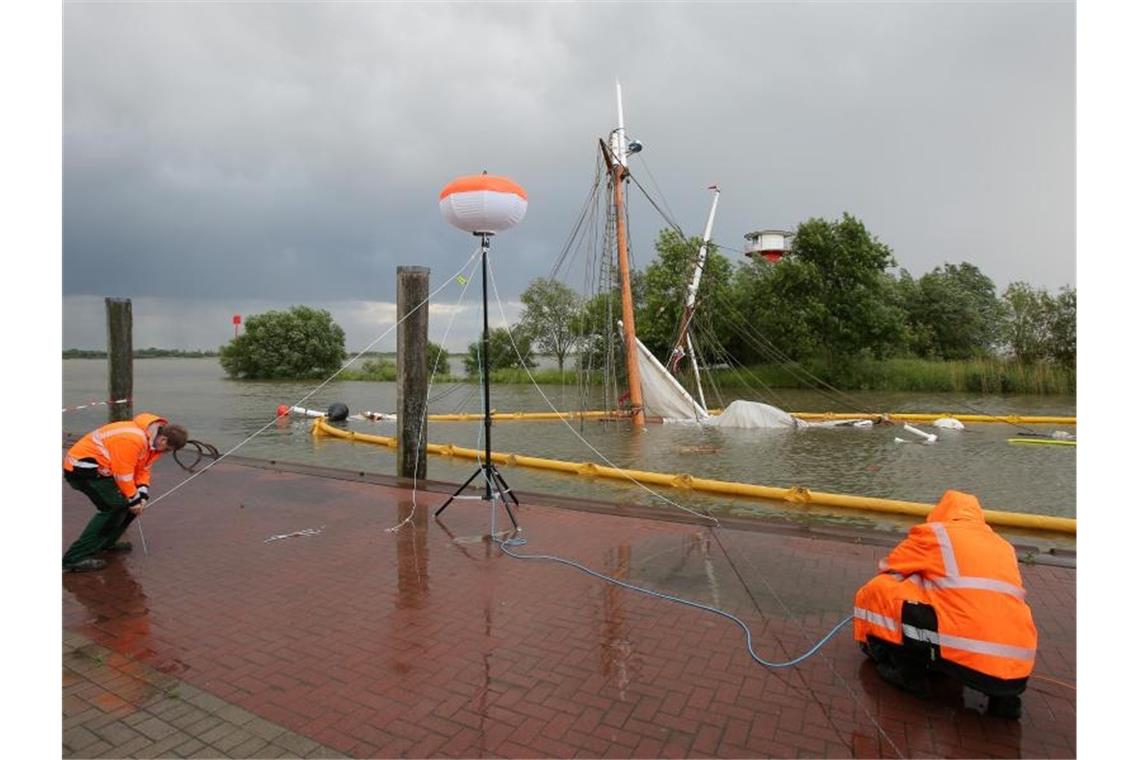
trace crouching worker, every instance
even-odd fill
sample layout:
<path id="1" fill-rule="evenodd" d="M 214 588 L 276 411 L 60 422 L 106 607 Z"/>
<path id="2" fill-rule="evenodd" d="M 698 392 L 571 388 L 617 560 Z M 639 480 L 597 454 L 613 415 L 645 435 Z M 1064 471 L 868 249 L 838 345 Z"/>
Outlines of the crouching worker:
<path id="1" fill-rule="evenodd" d="M 884 680 L 913 693 L 926 694 L 926 675 L 932 671 L 945 673 L 989 697 L 987 713 L 1001 717 L 1020 718 L 1021 696 L 1033 667 L 1037 643 L 1037 633 L 1022 585 L 1015 550 L 986 524 L 977 497 L 952 490 L 947 491 L 924 523 L 914 526 L 906 538 L 879 563 L 879 573 L 856 592 L 854 604 L 854 635 Z"/>
<path id="2" fill-rule="evenodd" d="M 107 424 L 84 436 L 68 451 L 63 464 L 64 478 L 71 487 L 85 494 L 98 510 L 81 534 L 63 556 L 63 569 L 81 572 L 102 569 L 107 562 L 93 556 L 102 551 L 130 551 L 131 543 L 118 541 L 131 522 L 145 508 L 149 494 L 151 466 L 166 451 L 177 451 L 186 444 L 188 433 L 182 426 L 169 424 L 165 419 L 149 413 L 142 413 L 130 420 Z"/>

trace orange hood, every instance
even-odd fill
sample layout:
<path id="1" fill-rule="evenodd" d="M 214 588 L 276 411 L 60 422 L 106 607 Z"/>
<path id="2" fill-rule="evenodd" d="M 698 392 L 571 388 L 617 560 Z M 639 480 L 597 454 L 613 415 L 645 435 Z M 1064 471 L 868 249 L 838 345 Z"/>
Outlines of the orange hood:
<path id="1" fill-rule="evenodd" d="M 145 432 L 149 448 L 153 448 L 158 429 L 169 423 L 166 419 L 152 413 L 143 412 L 135 415 L 132 422 Z"/>
<path id="2" fill-rule="evenodd" d="M 984 516 L 978 499 L 974 495 L 948 489 L 943 495 L 939 503 L 926 518 L 926 522 L 976 521 L 984 523 Z"/>

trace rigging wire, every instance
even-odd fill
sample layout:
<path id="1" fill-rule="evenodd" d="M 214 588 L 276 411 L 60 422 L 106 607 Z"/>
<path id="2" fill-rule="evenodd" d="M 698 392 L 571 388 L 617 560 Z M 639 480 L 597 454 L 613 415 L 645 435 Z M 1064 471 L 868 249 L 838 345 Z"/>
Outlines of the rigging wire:
<path id="1" fill-rule="evenodd" d="M 779 362 L 786 365 L 787 370 L 794 366 L 800 374 L 796 379 L 803 383 L 806 376 L 811 382 L 805 383 L 810 390 L 820 391 L 813 383 L 826 388 L 836 394 L 836 399 L 842 399 L 856 409 L 866 414 L 881 414 L 855 401 L 854 397 L 834 387 L 779 351 L 769 340 L 758 333 L 753 333 L 749 337 L 756 338 L 768 344 L 772 354 L 780 357 Z M 664 221 L 680 235 L 685 242 L 689 241 L 679 224 L 657 204 L 633 174 L 629 173 L 629 177 L 640 190 Z M 1005 420 L 1005 423 L 1029 436 L 1044 437 L 1045 434 L 1034 431 L 1021 422 Z M 958 403 L 969 411 L 980 415 L 995 416 L 992 412 L 959 400 Z M 746 252 L 734 247 L 718 243 L 710 238 L 710 243 L 718 248 L 746 255 Z M 738 333 L 742 338 L 749 333 L 739 326 L 748 322 L 742 319 L 738 324 Z M 727 305 L 721 302 L 720 307 L 736 310 L 731 305 Z M 649 173 L 649 167 L 642 158 L 642 163 Z M 662 203 L 666 202 L 662 193 Z M 651 180 L 656 184 L 650 172 Z"/>
<path id="2" fill-rule="evenodd" d="M 659 213 L 669 226 L 673 228 L 684 239 L 686 239 L 682 228 L 667 214 L 660 207 L 648 192 L 641 184 L 633 173 L 627 171 L 626 176 L 640 189 L 642 193 L 653 207 Z"/>
<path id="3" fill-rule="evenodd" d="M 615 464 L 574 429 L 573 425 L 560 415 L 559 419 L 571 432 L 578 440 L 610 467 L 620 470 L 625 478 L 640 488 L 663 502 L 697 517 L 702 519 L 711 521 L 714 525 L 719 525 L 719 520 L 714 516 L 694 510 L 677 503 L 660 493 L 642 483 L 632 476 L 623 468 Z M 506 331 L 516 356 L 531 382 L 551 411 L 558 412 L 556 408 L 534 378 L 524 360 L 512 333 L 508 325 Z M 504 322 L 508 322 L 498 291 L 492 267 L 488 267 L 492 287 L 499 310 Z"/>
<path id="4" fill-rule="evenodd" d="M 644 153 L 639 152 L 635 155 L 648 174 L 651 183 L 661 199 L 661 203 L 669 213 L 671 218 L 676 215 L 668 203 L 664 193 L 661 189 L 649 165 Z"/>
<path id="5" fill-rule="evenodd" d="M 548 279 L 556 279 L 566 260 L 586 221 L 595 206 L 599 190 L 601 186 L 601 169 L 600 157 L 596 163 L 594 180 L 581 210 L 568 238 L 548 275 Z"/>
<path id="6" fill-rule="evenodd" d="M 688 245 L 689 241 L 682 228 L 661 209 L 633 174 L 629 173 L 629 177 L 642 192 L 650 203 L 673 229 L 680 235 L 683 242 Z M 846 395 L 799 365 L 798 370 L 811 379 L 816 385 L 826 387 L 841 397 Z M 748 324 L 737 312 L 738 328 L 743 338 L 748 331 L 738 326 Z M 769 340 L 759 335 L 750 337 L 757 337 L 768 345 L 772 350 L 782 355 Z M 730 304 L 719 302 L 717 305 L 735 312 L 735 308 Z M 850 403 L 854 402 L 855 409 L 861 407 L 851 396 L 846 396 Z M 784 360 L 790 364 L 796 364 L 789 358 L 784 355 Z M 860 409 L 868 413 L 875 413 L 866 409 Z M 815 388 L 809 384 L 809 388 Z"/>

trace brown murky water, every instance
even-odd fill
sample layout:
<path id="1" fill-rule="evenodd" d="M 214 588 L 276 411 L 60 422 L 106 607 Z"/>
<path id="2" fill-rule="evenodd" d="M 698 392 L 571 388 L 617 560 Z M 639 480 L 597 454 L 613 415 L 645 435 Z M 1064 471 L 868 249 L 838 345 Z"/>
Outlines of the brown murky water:
<path id="1" fill-rule="evenodd" d="M 617 466 L 784 487 L 798 485 L 819 491 L 932 502 L 948 487 L 976 493 L 986 508 L 1072 517 L 1076 506 L 1076 447 L 1008 445 L 1020 429 L 1004 424 L 972 424 L 964 431 L 941 431 L 936 445 L 896 444 L 895 437 L 913 438 L 892 427 L 791 431 L 707 429 L 681 425 L 652 425 L 639 435 L 622 423 L 500 422 L 492 430 L 493 450 L 577 461 L 610 462 Z M 193 437 L 212 443 L 224 452 L 240 444 L 240 455 L 395 474 L 394 452 L 383 447 L 310 437 L 306 420 L 272 423 L 277 404 L 297 404 L 317 383 L 230 382 L 213 359 L 152 359 L 135 361 L 135 411 L 151 410 L 187 424 Z M 1031 415 L 1075 415 L 1075 397 L 977 396 L 960 394 L 852 393 L 860 408 L 897 412 L 978 412 Z M 507 467 L 502 471 L 512 488 L 615 501 L 668 504 L 634 484 Z M 346 403 L 352 411 L 395 411 L 395 384 L 333 381 L 302 404 L 322 411 L 335 400 Z M 581 408 L 577 388 L 493 386 L 491 406 L 499 411 L 550 411 L 547 401 L 561 411 Z M 63 361 L 63 406 L 70 407 L 106 397 L 106 362 L 99 360 Z M 686 507 L 735 514 L 790 515 L 781 505 L 664 489 L 662 495 Z M 433 386 L 431 412 L 481 412 L 481 396 L 476 385 Z M 481 448 L 481 423 L 429 423 L 429 441 Z M 875 526 L 891 519 L 799 507 L 789 518 Z M 432 479 L 461 482 L 474 470 L 471 461 L 428 457 L 428 474 Z M 63 413 L 63 431 L 81 433 L 106 421 L 106 406 Z M 813 393 L 780 391 L 788 411 L 844 411 Z M 349 422 L 352 429 L 393 436 L 395 423 Z M 1039 433 L 1075 429 L 1050 425 L 1031 428 Z M 586 401 L 587 408 L 601 408 L 601 394 Z"/>

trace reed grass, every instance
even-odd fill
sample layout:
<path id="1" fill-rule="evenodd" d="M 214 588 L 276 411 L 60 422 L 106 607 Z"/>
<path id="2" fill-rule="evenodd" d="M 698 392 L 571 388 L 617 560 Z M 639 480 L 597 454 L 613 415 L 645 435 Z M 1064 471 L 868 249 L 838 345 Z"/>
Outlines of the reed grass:
<path id="1" fill-rule="evenodd" d="M 784 365 L 764 364 L 741 369 L 712 369 L 713 380 L 720 388 L 805 388 L 814 387 L 817 378 L 840 390 L 898 391 L 1036 395 L 1071 395 L 1076 393 L 1076 370 L 1046 362 L 1027 363 L 998 359 L 977 359 L 954 361 L 940 361 L 906 358 L 883 360 L 859 360 L 840 365 L 828 365 L 822 362 L 805 362 L 793 370 Z M 491 371 L 491 381 L 495 384 L 529 384 L 531 375 L 539 385 L 572 385 L 580 383 L 577 370 L 535 369 L 530 371 L 514 368 Z M 345 370 L 340 376 L 345 380 L 394 381 L 396 377 L 394 363 L 368 363 L 367 370 Z M 478 376 L 437 376 L 433 382 L 478 382 Z M 601 372 L 594 372 L 586 380 L 591 384 L 601 383 Z"/>
<path id="2" fill-rule="evenodd" d="M 988 394 L 1016 394 L 1033 395 L 1074 394 L 1076 390 L 1076 373 L 1074 369 L 1044 362 L 1028 363 L 997 359 L 977 359 L 950 361 L 893 358 L 885 360 L 860 360 L 837 366 L 829 366 L 819 362 L 805 362 L 801 372 L 795 373 L 782 365 L 761 365 L 742 370 L 714 370 L 715 380 L 721 387 L 742 387 L 762 384 L 779 388 L 808 388 L 811 383 L 808 373 L 841 390 L 944 392 L 962 392 Z"/>

